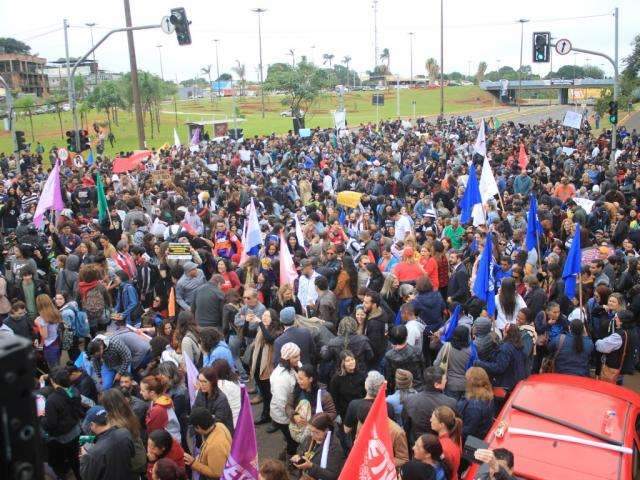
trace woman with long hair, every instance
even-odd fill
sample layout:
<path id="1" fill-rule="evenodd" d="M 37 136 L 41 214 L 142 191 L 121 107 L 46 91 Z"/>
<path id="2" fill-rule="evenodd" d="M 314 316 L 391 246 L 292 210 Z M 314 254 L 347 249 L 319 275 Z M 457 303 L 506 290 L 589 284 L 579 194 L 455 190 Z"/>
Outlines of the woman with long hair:
<path id="1" fill-rule="evenodd" d="M 511 391 L 519 381 L 527 377 L 526 368 L 526 358 L 524 352 L 521 334 L 519 328 L 515 325 L 508 324 L 505 331 L 503 342 L 500 346 L 493 360 L 488 361 L 478 360 L 475 361 L 475 366 L 483 368 L 492 378 L 492 385 L 503 388 L 508 391 Z"/>
<path id="2" fill-rule="evenodd" d="M 589 360 L 594 350 L 594 342 L 587 336 L 585 327 L 583 323 L 580 319 L 573 319 L 569 325 L 569 333 L 560 335 L 549 343 L 548 350 L 550 356 L 555 358 L 554 365 L 554 372 L 557 373 L 590 377 Z"/>
<path id="3" fill-rule="evenodd" d="M 460 413 L 462 420 L 463 427 L 462 436 L 464 442 L 469 435 L 479 438 L 484 438 L 491 426 L 494 418 L 495 410 L 493 398 L 494 398 L 491 382 L 485 370 L 478 367 L 472 367 L 465 373 L 466 381 L 466 388 L 464 397 L 458 400 L 456 411 Z"/>
<path id="4" fill-rule="evenodd" d="M 104 331 L 110 321 L 111 297 L 107 289 L 103 283 L 104 275 L 104 271 L 99 265 L 87 264 L 80 267 L 78 278 L 78 299 L 84 311 L 86 311 L 89 323 L 90 331 L 92 337 L 99 331 Z"/>
<path id="5" fill-rule="evenodd" d="M 212 363 L 211 367 L 215 372 L 218 379 L 218 388 L 226 395 L 232 414 L 234 427 L 236 426 L 238 417 L 240 412 L 242 397 L 238 374 L 231 369 L 229 365 L 225 360 L 219 359 Z"/>
<path id="6" fill-rule="evenodd" d="M 291 284 L 285 284 L 280 286 L 275 297 L 272 300 L 272 306 L 275 311 L 278 312 L 287 307 L 293 307 L 295 310 L 297 315 L 303 315 L 304 313 L 301 304 L 299 300 L 294 293 L 293 288 Z"/>
<path id="7" fill-rule="evenodd" d="M 465 372 L 470 367 L 477 356 L 475 348 L 470 339 L 469 329 L 463 325 L 457 325 L 452 334 L 450 341 L 444 343 L 434 361 L 434 366 L 446 365 L 446 372 L 447 380 L 445 388 L 445 393 L 449 396 L 457 400 L 461 398 L 464 394 L 466 386 Z"/>
<path id="8" fill-rule="evenodd" d="M 62 322 L 62 316 L 48 295 L 41 294 L 36 297 L 36 307 L 38 312 L 38 316 L 35 321 L 35 325 L 38 333 L 38 343 L 42 346 L 44 358 L 50 370 L 59 364 L 61 353 L 60 325 L 64 325 Z"/>
<path id="9" fill-rule="evenodd" d="M 445 248 L 442 242 L 438 240 L 432 243 L 432 255 L 436 262 L 438 274 L 438 286 L 441 294 L 446 302 L 448 286 L 450 272 L 449 271 L 449 264 L 447 256 L 445 252 Z"/>
<path id="10" fill-rule="evenodd" d="M 433 246 L 429 243 L 425 243 L 420 250 L 420 258 L 419 262 L 428 278 L 429 278 L 435 290 L 439 290 L 439 277 L 438 264 L 436 260 L 433 255 Z"/>
<path id="11" fill-rule="evenodd" d="M 310 412 L 315 412 L 318 406 L 318 401 L 321 402 L 322 411 L 329 414 L 333 420 L 337 415 L 336 408 L 332 397 L 329 391 L 321 388 L 318 382 L 318 375 L 314 366 L 308 364 L 304 364 L 298 369 L 297 376 L 297 385 L 294 392 L 294 396 L 296 399 L 296 412 L 301 402 L 308 401 L 310 408 Z M 305 426 L 309 419 L 301 415 L 294 413 L 293 422 L 300 426 Z"/>
<path id="12" fill-rule="evenodd" d="M 283 330 L 280 323 L 278 313 L 273 309 L 269 308 L 264 312 L 258 325 L 258 331 L 254 340 L 251 361 L 250 378 L 253 378 L 262 398 L 263 408 L 261 416 L 255 423 L 257 425 L 268 423 L 270 419 L 269 411 L 271 399 L 271 388 L 269 379 L 274 368 L 273 363 L 274 343 L 277 337 L 281 335 Z"/>
<path id="13" fill-rule="evenodd" d="M 419 277 L 425 275 L 424 270 L 415 257 L 414 249 L 411 247 L 405 247 L 403 251 L 401 260 L 393 269 L 394 274 L 401 283 L 415 283 Z"/>
<path id="14" fill-rule="evenodd" d="M 413 451 L 414 461 L 410 461 L 402 467 L 402 477 L 405 478 L 410 470 L 414 467 L 413 462 L 419 462 L 430 467 L 430 472 L 434 472 L 432 477 L 436 480 L 447 480 L 451 471 L 448 464 L 442 461 L 443 449 L 439 438 L 435 435 L 428 433 L 420 436 L 414 444 Z M 423 478 L 430 478 L 428 477 L 420 477 Z"/>
<path id="15" fill-rule="evenodd" d="M 227 397 L 220 389 L 218 385 L 218 377 L 215 370 L 212 367 L 202 368 L 198 376 L 198 390 L 192 409 L 199 407 L 205 408 L 216 417 L 216 421 L 223 423 L 231 433 L 234 431 L 233 416 Z"/>
<path id="16" fill-rule="evenodd" d="M 338 300 L 338 315 L 340 319 L 347 315 L 351 312 L 354 297 L 356 296 L 358 285 L 358 274 L 353 259 L 350 255 L 344 255 L 342 259 L 342 268 L 338 275 L 336 285 L 334 292 Z"/>
<path id="17" fill-rule="evenodd" d="M 366 265 L 366 269 L 369 274 L 369 278 L 367 286 L 368 289 L 375 291 L 379 293 L 381 291 L 384 284 L 385 278 L 382 274 L 378 266 L 374 262 L 370 262 Z"/>
<path id="18" fill-rule="evenodd" d="M 440 406 L 434 410 L 430 419 L 431 429 L 437 433 L 442 447 L 442 455 L 450 470 L 450 480 L 458 480 L 458 472 L 461 460 L 462 438 L 462 420 L 456 416 L 455 412 L 449 406 Z"/>
<path id="19" fill-rule="evenodd" d="M 329 384 L 329 391 L 334 401 L 337 412 L 344 419 L 349 403 L 355 399 L 364 398 L 365 395 L 364 382 L 366 378 L 366 372 L 358 368 L 357 361 L 355 355 L 348 350 L 343 350 L 339 356 L 339 365 Z"/>
<path id="20" fill-rule="evenodd" d="M 523 298 L 516 291 L 515 281 L 509 277 L 505 277 L 502 282 L 498 293 L 495 297 L 496 315 L 496 325 L 501 331 L 504 330 L 507 324 L 515 324 L 518 311 L 527 306 Z"/>
<path id="21" fill-rule="evenodd" d="M 223 277 L 224 281 L 220 287 L 223 293 L 232 290 L 239 292 L 241 288 L 241 284 L 238 276 L 235 271 L 231 270 L 230 263 L 227 259 L 219 258 L 216 264 L 216 272 Z"/>
<path id="22" fill-rule="evenodd" d="M 536 350 L 536 357 L 533 368 L 533 372 L 536 373 L 540 370 L 542 360 L 548 353 L 548 349 L 549 343 L 559 338 L 559 336 L 567 330 L 568 324 L 566 317 L 561 314 L 560 307 L 556 302 L 548 302 L 544 310 L 540 311 L 534 320 L 536 330 L 538 337 L 538 344 Z"/>
<path id="23" fill-rule="evenodd" d="M 304 477 L 321 480 L 337 480 L 345 460 L 345 455 L 339 439 L 334 430 L 334 418 L 326 412 L 314 414 L 310 420 L 309 425 L 310 435 L 301 443 L 297 454 L 291 458 L 292 465 L 303 473 Z"/>
<path id="24" fill-rule="evenodd" d="M 382 298 L 393 312 L 397 312 L 402 304 L 402 300 L 399 295 L 399 291 L 400 283 L 396 276 L 392 272 L 386 275 L 382 288 L 380 292 Z"/>
<path id="25" fill-rule="evenodd" d="M 202 361 L 202 353 L 199 346 L 201 340 L 200 337 L 200 329 L 192 313 L 188 311 L 181 311 L 178 315 L 176 324 L 175 333 L 177 342 L 180 344 L 182 356 L 188 355 L 192 363 L 197 367 L 201 365 Z"/>

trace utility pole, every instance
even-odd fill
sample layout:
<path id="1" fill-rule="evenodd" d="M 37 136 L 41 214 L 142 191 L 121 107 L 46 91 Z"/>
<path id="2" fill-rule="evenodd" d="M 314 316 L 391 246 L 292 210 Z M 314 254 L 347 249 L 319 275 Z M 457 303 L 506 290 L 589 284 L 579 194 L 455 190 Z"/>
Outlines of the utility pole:
<path id="1" fill-rule="evenodd" d="M 0 78 L 0 84 L 4 87 L 5 91 L 5 95 L 6 107 L 12 140 L 14 147 L 14 151 L 17 152 L 18 148 L 17 140 L 15 134 L 15 127 L 13 107 L 13 98 L 10 87 L 1 75 Z M 15 163 L 17 163 L 17 169 L 19 173 L 19 161 Z"/>
<path id="2" fill-rule="evenodd" d="M 376 69 L 375 68 L 378 64 L 378 44 L 377 21 L 377 8 L 378 0 L 373 0 L 374 20 L 374 70 Z"/>
<path id="3" fill-rule="evenodd" d="M 160 68 L 161 78 L 164 82 L 163 66 L 162 57 L 162 53 L 161 48 L 162 50 L 163 45 L 159 44 L 155 46 L 158 48 L 159 56 Z"/>
<path id="4" fill-rule="evenodd" d="M 414 32 L 409 32 L 410 42 L 410 88 L 413 88 L 413 38 L 415 34 Z"/>
<path id="5" fill-rule="evenodd" d="M 178 122 L 177 103 L 177 90 L 179 89 L 180 85 L 178 81 L 177 72 L 175 75 L 175 79 L 176 87 L 177 89 L 175 94 L 174 95 L 174 109 L 175 121 L 176 129 L 178 126 Z"/>
<path id="6" fill-rule="evenodd" d="M 97 23 L 93 22 L 85 23 L 85 24 L 88 28 L 89 26 L 90 31 L 91 43 L 92 49 L 94 46 L 93 27 L 95 27 Z M 98 69 L 95 56 L 95 52 L 94 50 L 92 57 L 94 68 L 96 68 L 95 75 L 95 86 L 99 85 L 98 84 Z"/>
<path id="7" fill-rule="evenodd" d="M 440 70 L 440 115 L 444 117 L 444 60 L 443 62 L 444 54 L 444 44 L 443 46 L 444 38 L 444 30 L 443 26 L 444 20 L 443 10 L 445 1 L 441 0 L 440 5 Z"/>
<path id="8" fill-rule="evenodd" d="M 68 31 L 69 25 L 67 19 L 63 19 L 63 26 L 65 41 L 66 69 L 67 67 L 67 80 L 68 98 L 70 107 L 72 111 L 73 117 L 73 127 L 76 132 L 76 144 L 80 143 L 79 142 L 79 136 L 77 133 L 78 128 L 78 124 L 77 119 L 75 113 L 76 109 L 75 96 L 75 87 L 73 79 L 71 75 L 71 69 L 69 52 Z"/>
<path id="9" fill-rule="evenodd" d="M 220 99 L 220 76 L 218 48 L 219 43 L 219 39 L 214 39 L 216 55 L 216 65 L 217 79 L 216 81 L 218 93 L 218 102 Z"/>
<path id="10" fill-rule="evenodd" d="M 259 48 L 259 72 L 261 88 L 261 108 L 262 118 L 265 118 L 265 101 L 264 94 L 263 71 L 262 46 L 261 27 L 261 17 L 262 13 L 266 12 L 266 9 L 260 8 L 252 9 L 252 12 L 257 13 L 258 19 Z"/>
<path id="11" fill-rule="evenodd" d="M 399 78 L 399 74 L 397 74 L 396 77 L 396 116 L 400 118 L 400 95 Z"/>
<path id="12" fill-rule="evenodd" d="M 144 122 L 141 104 L 138 77 L 133 31 L 128 30 L 127 35 L 129 54 L 130 66 L 131 74 L 132 92 L 136 120 L 138 141 L 138 146 L 141 150 L 145 148 L 145 139 Z M 125 21 L 128 28 L 132 27 L 132 23 L 129 0 L 124 0 Z"/>
<path id="13" fill-rule="evenodd" d="M 524 24 L 528 22 L 528 19 L 519 19 L 518 21 L 521 25 L 521 31 L 520 54 L 520 67 L 518 73 L 518 89 L 516 92 L 516 102 L 519 113 L 520 111 L 520 99 L 522 84 L 522 66 L 523 44 L 523 32 Z"/>

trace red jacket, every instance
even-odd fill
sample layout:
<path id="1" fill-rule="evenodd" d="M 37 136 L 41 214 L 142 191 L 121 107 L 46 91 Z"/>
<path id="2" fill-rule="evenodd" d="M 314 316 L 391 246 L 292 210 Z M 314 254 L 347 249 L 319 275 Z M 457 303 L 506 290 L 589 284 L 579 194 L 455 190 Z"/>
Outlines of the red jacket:
<path id="1" fill-rule="evenodd" d="M 180 444 L 174 438 L 169 452 L 162 458 L 166 458 L 172 460 L 180 468 L 184 469 L 184 451 Z M 147 463 L 147 480 L 153 480 L 153 476 L 152 474 L 155 463 L 151 461 Z"/>

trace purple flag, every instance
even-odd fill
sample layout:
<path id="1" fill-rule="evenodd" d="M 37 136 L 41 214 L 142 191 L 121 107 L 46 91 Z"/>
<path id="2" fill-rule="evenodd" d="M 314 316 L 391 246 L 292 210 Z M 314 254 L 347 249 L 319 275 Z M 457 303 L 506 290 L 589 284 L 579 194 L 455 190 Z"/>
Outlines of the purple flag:
<path id="1" fill-rule="evenodd" d="M 60 164 L 57 160 L 42 190 L 36 209 L 33 221 L 38 229 L 42 224 L 44 215 L 48 209 L 52 209 L 57 212 L 58 212 L 64 209 L 64 203 L 62 197 L 60 182 Z"/>
<path id="2" fill-rule="evenodd" d="M 189 394 L 191 407 L 194 404 L 197 392 L 196 387 L 198 379 L 198 371 L 196 367 L 190 357 L 185 353 L 183 356 L 187 377 L 188 392 Z"/>
<path id="3" fill-rule="evenodd" d="M 200 128 L 196 128 L 193 133 L 192 139 L 191 140 L 191 144 L 194 145 L 198 145 L 200 142 Z"/>
<path id="4" fill-rule="evenodd" d="M 245 385 L 242 386 L 242 402 L 240 411 L 233 438 L 230 454 L 225 465 L 223 473 L 221 478 L 225 480 L 258 480 L 258 460 L 256 436 L 255 431 L 250 400 Z"/>

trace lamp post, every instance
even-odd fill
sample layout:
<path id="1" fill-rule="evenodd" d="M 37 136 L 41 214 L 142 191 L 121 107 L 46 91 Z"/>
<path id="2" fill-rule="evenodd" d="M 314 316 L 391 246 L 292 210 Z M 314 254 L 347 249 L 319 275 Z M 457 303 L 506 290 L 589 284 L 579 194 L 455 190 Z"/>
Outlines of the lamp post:
<path id="1" fill-rule="evenodd" d="M 521 26 L 521 31 L 520 54 L 520 66 L 518 76 L 518 89 L 516 92 L 516 102 L 518 109 L 518 113 L 520 110 L 520 96 L 521 92 L 520 92 L 522 85 L 522 66 L 523 44 L 523 34 L 524 24 L 528 22 L 528 19 L 519 19 L 518 21 Z"/>
<path id="2" fill-rule="evenodd" d="M 213 42 L 215 43 L 216 59 L 216 73 L 217 77 L 216 82 L 218 93 L 217 91 L 218 101 L 220 98 L 220 79 L 219 58 L 219 53 L 218 49 L 219 43 L 219 39 L 214 39 Z"/>
<path id="3" fill-rule="evenodd" d="M 414 32 L 409 32 L 410 44 L 410 88 L 413 88 L 413 38 L 415 34 Z"/>
<path id="4" fill-rule="evenodd" d="M 93 22 L 89 22 L 84 24 L 88 27 L 89 27 L 90 31 L 91 43 L 92 49 L 94 46 L 93 27 L 95 27 L 97 23 Z M 95 57 L 95 50 L 92 55 L 93 64 L 96 69 L 95 74 L 95 86 L 97 86 L 98 82 L 98 70 Z"/>
<path id="5" fill-rule="evenodd" d="M 265 101 L 264 96 L 263 73 L 262 46 L 261 27 L 261 19 L 262 13 L 266 12 L 266 9 L 260 8 L 257 8 L 250 10 L 258 15 L 258 19 L 259 48 L 259 73 L 261 88 L 261 110 L 262 118 L 265 118 Z"/>
<path id="6" fill-rule="evenodd" d="M 162 58 L 162 54 L 161 50 L 163 46 L 164 45 L 159 44 L 155 46 L 158 48 L 159 55 L 160 67 L 161 78 L 164 82 L 163 65 Z"/>
<path id="7" fill-rule="evenodd" d="M 444 56 L 444 47 L 443 43 L 444 39 L 444 28 L 443 30 L 444 17 L 443 10 L 445 1 L 441 0 L 440 5 L 440 115 L 444 117 L 444 64 L 443 60 Z"/>

